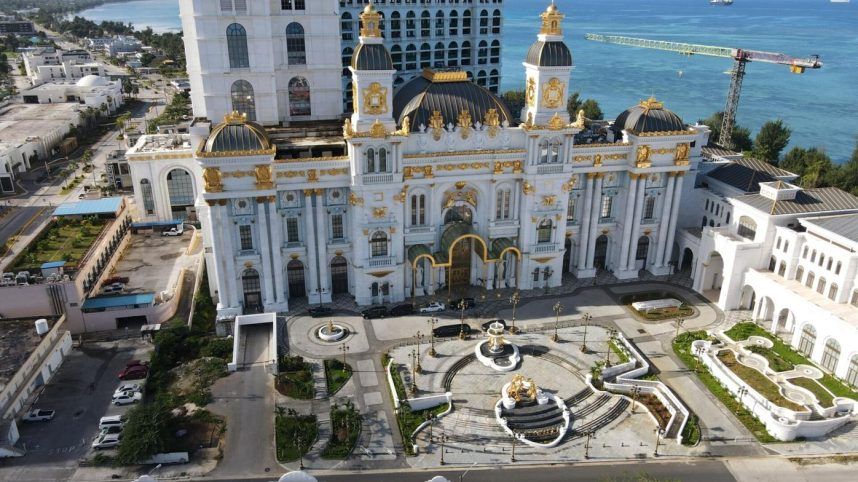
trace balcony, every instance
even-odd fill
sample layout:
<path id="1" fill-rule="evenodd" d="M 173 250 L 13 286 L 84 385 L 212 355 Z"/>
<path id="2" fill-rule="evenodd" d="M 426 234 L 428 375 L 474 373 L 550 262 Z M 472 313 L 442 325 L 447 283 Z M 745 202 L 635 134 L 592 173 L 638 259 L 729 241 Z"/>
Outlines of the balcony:
<path id="1" fill-rule="evenodd" d="M 558 251 L 560 245 L 556 243 L 542 243 L 540 244 L 536 244 L 531 247 L 531 253 L 553 253 Z"/>
<path id="2" fill-rule="evenodd" d="M 238 256 L 254 256 L 258 255 L 258 250 L 254 249 L 243 249 L 238 251 Z"/>
<path id="3" fill-rule="evenodd" d="M 563 172 L 563 164 L 544 164 L 537 166 L 537 174 L 557 174 Z"/>
<path id="4" fill-rule="evenodd" d="M 396 263 L 393 257 L 387 256 L 389 257 L 381 257 L 369 258 L 367 262 L 367 268 L 376 268 L 393 266 Z"/>
<path id="5" fill-rule="evenodd" d="M 384 173 L 380 174 L 369 174 L 363 176 L 363 184 L 377 184 L 392 183 L 394 180 L 394 175 L 391 173 Z"/>

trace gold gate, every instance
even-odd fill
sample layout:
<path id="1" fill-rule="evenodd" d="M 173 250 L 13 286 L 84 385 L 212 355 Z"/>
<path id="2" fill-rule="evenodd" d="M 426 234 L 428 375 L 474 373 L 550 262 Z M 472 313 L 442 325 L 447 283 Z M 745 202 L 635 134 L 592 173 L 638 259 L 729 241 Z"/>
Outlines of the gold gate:
<path id="1" fill-rule="evenodd" d="M 472 239 L 463 239 L 454 245 L 452 255 L 450 273 L 450 286 L 466 285 L 470 283 Z"/>

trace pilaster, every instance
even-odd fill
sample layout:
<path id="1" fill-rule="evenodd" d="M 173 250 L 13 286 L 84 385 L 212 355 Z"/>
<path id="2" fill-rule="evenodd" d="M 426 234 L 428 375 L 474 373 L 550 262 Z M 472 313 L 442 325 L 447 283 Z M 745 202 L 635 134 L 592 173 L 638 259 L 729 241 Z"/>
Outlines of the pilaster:
<path id="1" fill-rule="evenodd" d="M 593 192 L 594 178 L 589 173 L 587 176 L 585 191 L 583 197 L 584 202 L 583 211 L 580 220 L 580 224 L 578 246 L 579 250 L 578 257 L 578 265 L 576 271 L 576 277 L 580 278 L 593 276 L 593 274 L 588 274 L 587 267 L 587 250 L 589 242 L 589 232 Z"/>
<path id="2" fill-rule="evenodd" d="M 595 275 L 594 263 L 595 247 L 595 243 L 598 236 L 598 224 L 600 216 L 600 208 L 602 192 L 603 179 L 600 172 L 596 178 L 593 193 L 593 197 L 591 203 L 591 209 L 595 205 L 595 212 L 591 212 L 590 226 L 588 231 L 587 248 L 586 261 L 588 271 L 592 272 L 591 276 Z"/>

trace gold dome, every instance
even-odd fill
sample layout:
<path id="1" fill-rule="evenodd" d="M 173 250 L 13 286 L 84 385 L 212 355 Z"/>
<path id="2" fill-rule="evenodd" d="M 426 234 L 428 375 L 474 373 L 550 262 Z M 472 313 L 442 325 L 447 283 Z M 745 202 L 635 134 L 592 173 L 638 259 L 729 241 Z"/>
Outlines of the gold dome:
<path id="1" fill-rule="evenodd" d="M 204 157 L 219 157 L 235 155 L 248 155 L 273 154 L 275 151 L 264 128 L 257 123 L 247 120 L 245 114 L 234 111 L 224 116 L 224 121 L 213 128 L 202 148 L 200 154 Z"/>

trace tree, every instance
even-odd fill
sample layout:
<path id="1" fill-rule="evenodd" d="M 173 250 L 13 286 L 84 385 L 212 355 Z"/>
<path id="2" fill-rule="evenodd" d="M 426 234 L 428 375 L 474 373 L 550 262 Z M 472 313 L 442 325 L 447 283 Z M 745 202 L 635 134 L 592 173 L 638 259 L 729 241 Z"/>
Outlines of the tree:
<path id="1" fill-rule="evenodd" d="M 578 112 L 581 108 L 582 103 L 580 99 L 580 92 L 574 92 L 568 97 L 567 102 L 567 111 L 569 115 L 572 119 L 576 118 Z"/>
<path id="2" fill-rule="evenodd" d="M 137 406 L 128 412 L 126 424 L 123 429 L 122 438 L 119 445 L 117 455 L 117 461 L 124 465 L 136 464 L 149 458 L 155 454 L 163 452 L 167 449 L 167 441 L 170 435 L 169 429 L 173 416 L 165 405 L 157 400 L 153 402 Z"/>
<path id="3" fill-rule="evenodd" d="M 745 151 L 751 149 L 753 144 L 751 140 L 750 130 L 735 123 L 731 138 L 733 145 L 733 149 L 737 151 Z M 708 118 L 699 122 L 708 126 L 711 130 L 710 139 L 711 144 L 717 143 L 720 135 L 724 112 L 717 112 Z"/>
<path id="4" fill-rule="evenodd" d="M 522 90 L 513 90 L 502 93 L 502 97 L 509 108 L 513 119 L 519 119 L 521 115 L 521 112 L 525 104 L 525 92 Z"/>
<path id="5" fill-rule="evenodd" d="M 761 127 L 755 139 L 752 152 L 754 156 L 772 164 L 776 164 L 784 148 L 788 145 L 792 131 L 784 124 L 782 120 L 766 121 Z"/>
<path id="6" fill-rule="evenodd" d="M 584 111 L 584 115 L 586 119 L 596 120 L 603 119 L 604 116 L 597 101 L 593 99 L 585 99 L 581 107 Z"/>
<path id="7" fill-rule="evenodd" d="M 795 147 L 788 152 L 779 164 L 779 167 L 800 176 L 799 184 L 803 187 L 808 188 L 819 187 L 824 186 L 836 168 L 833 164 L 829 156 L 822 150 L 815 147 L 807 148 Z"/>

